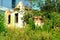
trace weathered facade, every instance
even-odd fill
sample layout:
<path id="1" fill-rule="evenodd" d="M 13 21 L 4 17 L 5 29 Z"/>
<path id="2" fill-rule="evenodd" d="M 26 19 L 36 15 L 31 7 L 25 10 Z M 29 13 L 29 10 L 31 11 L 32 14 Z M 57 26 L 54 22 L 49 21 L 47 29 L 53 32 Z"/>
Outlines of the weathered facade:
<path id="1" fill-rule="evenodd" d="M 23 4 L 21 0 L 18 5 L 14 8 L 14 11 L 6 10 L 5 15 L 6 19 L 5 17 L 6 21 L 6 25 L 9 27 L 18 27 L 23 28 L 24 23 L 22 22 L 24 22 L 23 18 L 25 11 L 24 12 L 25 9 Z"/>

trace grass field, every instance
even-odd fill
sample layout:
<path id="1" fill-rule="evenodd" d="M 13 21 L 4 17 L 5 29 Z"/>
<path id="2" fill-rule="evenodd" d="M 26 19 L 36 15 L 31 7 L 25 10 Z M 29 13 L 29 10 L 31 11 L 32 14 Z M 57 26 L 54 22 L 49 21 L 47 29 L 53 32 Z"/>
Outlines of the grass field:
<path id="1" fill-rule="evenodd" d="M 13 30 L 12 30 L 9 28 L 8 28 L 3 32 L 0 33 L 0 40 L 60 40 L 60 29 L 58 28 L 53 29 L 49 32 L 45 31 L 43 31 L 39 29 L 31 30 L 33 29 L 29 28 L 29 26 L 27 27 L 22 29 L 18 28 L 16 28 Z"/>

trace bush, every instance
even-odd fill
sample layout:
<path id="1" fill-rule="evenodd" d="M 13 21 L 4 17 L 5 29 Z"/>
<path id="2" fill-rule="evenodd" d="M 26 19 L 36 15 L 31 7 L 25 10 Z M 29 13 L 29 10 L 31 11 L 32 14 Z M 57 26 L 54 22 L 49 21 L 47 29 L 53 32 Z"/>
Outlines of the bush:
<path id="1" fill-rule="evenodd" d="M 5 22 L 4 14 L 0 14 L 0 32 L 4 31 L 5 29 L 5 23 L 4 20 Z"/>
<path id="2" fill-rule="evenodd" d="M 29 18 L 29 23 L 30 27 L 34 30 L 35 29 L 35 25 L 33 19 L 31 18 Z"/>
<path id="3" fill-rule="evenodd" d="M 50 13 L 50 14 L 53 26 L 57 26 L 55 27 L 59 26 L 60 27 L 59 23 L 60 25 L 60 20 L 59 22 L 60 18 L 60 14 L 56 12 L 54 12 Z"/>
<path id="4" fill-rule="evenodd" d="M 48 19 L 46 19 L 44 25 L 43 24 L 43 29 L 44 31 L 48 31 L 49 32 L 51 30 L 52 26 L 52 21 Z"/>

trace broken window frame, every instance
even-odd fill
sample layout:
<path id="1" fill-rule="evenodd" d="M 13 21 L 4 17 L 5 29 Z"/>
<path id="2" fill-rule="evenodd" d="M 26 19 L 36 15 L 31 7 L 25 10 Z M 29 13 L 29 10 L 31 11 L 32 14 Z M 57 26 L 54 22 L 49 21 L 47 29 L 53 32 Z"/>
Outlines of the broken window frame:
<path id="1" fill-rule="evenodd" d="M 8 24 L 10 24 L 11 20 L 11 15 L 8 15 Z"/>
<path id="2" fill-rule="evenodd" d="M 18 13 L 15 13 L 15 23 L 18 23 Z"/>

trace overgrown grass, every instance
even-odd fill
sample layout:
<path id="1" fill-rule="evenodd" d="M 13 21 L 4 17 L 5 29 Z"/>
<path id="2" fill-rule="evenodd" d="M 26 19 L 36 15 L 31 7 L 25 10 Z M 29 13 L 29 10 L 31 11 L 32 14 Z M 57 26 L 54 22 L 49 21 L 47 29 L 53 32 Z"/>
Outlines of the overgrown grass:
<path id="1" fill-rule="evenodd" d="M 19 28 L 14 28 L 16 29 L 12 30 L 9 28 L 7 28 L 5 32 L 0 33 L 0 39 L 3 40 L 60 40 L 60 29 L 59 28 L 55 28 L 49 31 L 50 32 L 44 31 L 40 30 L 42 29 L 38 29 L 32 30 L 29 26 L 28 24 L 26 27 L 27 28 L 21 28 L 23 29 Z"/>

